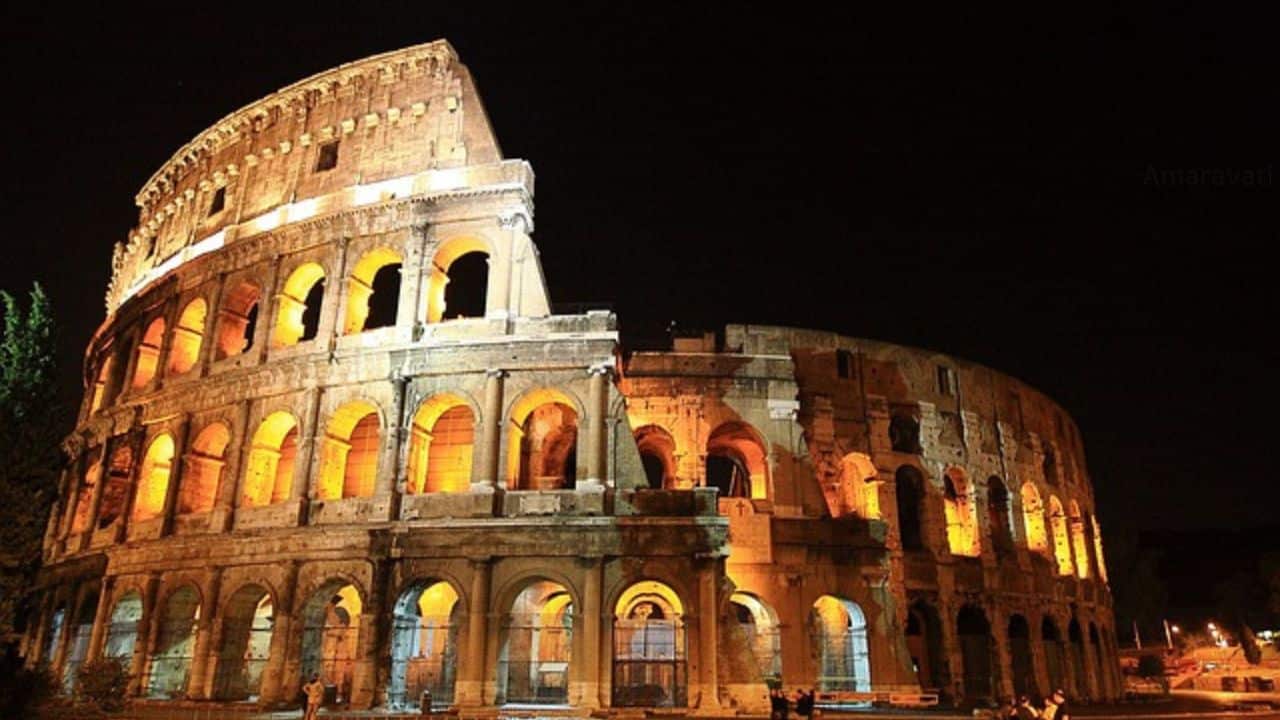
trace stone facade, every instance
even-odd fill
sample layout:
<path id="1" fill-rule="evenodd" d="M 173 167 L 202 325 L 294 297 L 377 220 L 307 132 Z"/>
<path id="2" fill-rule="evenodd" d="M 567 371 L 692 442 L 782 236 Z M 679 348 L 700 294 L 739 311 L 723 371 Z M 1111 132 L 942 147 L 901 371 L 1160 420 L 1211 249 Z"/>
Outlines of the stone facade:
<path id="1" fill-rule="evenodd" d="M 1071 419 L 1047 397 L 1007 376 L 945 355 L 814 331 L 730 325 L 722 337 L 678 338 L 669 350 L 623 353 L 612 313 L 553 314 L 533 239 L 533 174 L 527 162 L 503 159 L 469 75 L 447 43 L 437 42 L 362 60 L 310 78 L 229 115 L 174 156 L 139 192 L 140 224 L 115 251 L 106 320 L 87 348 L 81 421 L 64 445 L 72 461 L 48 528 L 40 615 L 26 642 L 29 662 L 47 662 L 66 679 L 87 659 L 117 656 L 133 670 L 132 693 L 147 701 L 251 701 L 269 707 L 292 702 L 305 678 L 318 673 L 350 707 L 416 707 L 421 692 L 477 714 L 507 703 L 572 707 L 684 706 L 711 713 L 763 708 L 767 681 L 818 686 L 842 701 L 933 690 L 961 702 L 1061 684 L 1077 697 L 1118 695 L 1113 619 L 1082 445 Z"/>

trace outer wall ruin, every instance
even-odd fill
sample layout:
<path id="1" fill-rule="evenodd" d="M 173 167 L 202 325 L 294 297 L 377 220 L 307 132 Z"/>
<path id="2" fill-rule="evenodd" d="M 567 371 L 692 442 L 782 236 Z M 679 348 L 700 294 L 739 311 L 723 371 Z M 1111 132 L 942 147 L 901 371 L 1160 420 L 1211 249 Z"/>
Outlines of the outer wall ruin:
<path id="1" fill-rule="evenodd" d="M 852 703 L 888 693 L 937 692 L 960 703 L 1064 686 L 1073 697 L 1114 698 L 1119 692 L 1114 625 L 1094 501 L 1078 429 L 1058 405 L 1011 377 L 946 355 L 810 330 L 737 325 L 657 351 L 623 350 L 612 313 L 552 314 L 533 234 L 533 172 L 525 161 L 503 159 L 468 71 L 443 41 L 360 60 L 302 81 L 229 115 L 178 152 L 138 193 L 139 225 L 115 250 L 106 319 L 85 352 L 85 396 L 77 427 L 64 444 L 71 460 L 46 537 L 39 613 L 24 644 L 29 663 L 48 663 L 68 684 L 83 661 L 111 655 L 129 664 L 138 701 L 292 702 L 304 677 L 322 674 L 337 704 L 415 708 L 421 695 L 477 712 L 500 705 L 689 707 L 705 711 L 765 708 L 766 683 L 815 687 Z"/>

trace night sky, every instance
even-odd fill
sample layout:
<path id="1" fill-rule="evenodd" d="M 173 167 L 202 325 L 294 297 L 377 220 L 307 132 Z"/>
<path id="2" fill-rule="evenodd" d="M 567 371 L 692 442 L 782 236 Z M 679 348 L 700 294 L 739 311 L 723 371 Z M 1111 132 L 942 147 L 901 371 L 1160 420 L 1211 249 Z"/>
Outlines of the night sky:
<path id="1" fill-rule="evenodd" d="M 505 156 L 528 159 L 537 173 L 537 233 L 553 301 L 612 303 L 628 336 L 659 336 L 671 319 L 687 329 L 742 322 L 800 325 L 942 350 L 1011 373 L 1056 398 L 1080 424 L 1107 535 L 1245 528 L 1280 551 L 1275 426 L 1280 407 L 1275 329 L 1277 112 L 1271 24 L 1218 9 L 1205 16 L 1188 4 L 1139 14 L 1123 11 L 1041 16 L 916 13 L 894 18 L 776 4 L 774 13 L 656 4 L 600 3 L 554 10 L 475 3 L 419 2 L 283 6 L 182 3 L 143 15 L 4 10 L 3 200 L 6 259 L 0 266 L 0 287 L 15 291 L 44 282 L 63 326 L 62 360 L 69 394 L 77 397 L 80 354 L 102 315 L 111 248 L 137 222 L 133 194 L 173 152 L 222 116 L 276 89 L 342 62 L 442 37 L 451 41 L 474 74 Z M 1248 552 L 1210 532 L 1168 570 L 1170 587 L 1188 607 L 1214 557 Z"/>

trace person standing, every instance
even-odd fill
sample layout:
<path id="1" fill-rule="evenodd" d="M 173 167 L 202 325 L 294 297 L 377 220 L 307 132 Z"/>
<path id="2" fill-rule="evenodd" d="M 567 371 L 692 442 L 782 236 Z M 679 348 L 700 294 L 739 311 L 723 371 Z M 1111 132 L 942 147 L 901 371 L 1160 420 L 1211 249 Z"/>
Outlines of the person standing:
<path id="1" fill-rule="evenodd" d="M 306 707 L 303 720 L 316 720 L 319 709 L 324 699 L 325 691 L 325 685 L 320 679 L 319 674 L 313 674 L 311 681 L 303 686 L 303 691 L 306 697 Z"/>
<path id="2" fill-rule="evenodd" d="M 1069 720 L 1070 716 L 1066 708 L 1066 698 L 1063 689 L 1059 689 L 1054 691 L 1050 697 L 1045 701 L 1045 706 L 1041 716 L 1045 720 Z"/>

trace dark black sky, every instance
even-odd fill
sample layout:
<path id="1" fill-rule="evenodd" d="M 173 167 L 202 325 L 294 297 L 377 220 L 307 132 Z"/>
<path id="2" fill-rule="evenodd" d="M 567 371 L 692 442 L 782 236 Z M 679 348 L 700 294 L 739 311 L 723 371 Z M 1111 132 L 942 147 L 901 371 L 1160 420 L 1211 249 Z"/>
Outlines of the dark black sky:
<path id="1" fill-rule="evenodd" d="M 537 240 L 556 301 L 612 301 L 627 332 L 647 334 L 676 318 L 689 327 L 743 321 L 811 326 L 944 350 L 1010 372 L 1056 397 L 1082 426 L 1104 525 L 1111 532 L 1274 525 L 1277 505 L 1275 283 L 1277 116 L 1272 24 L 1217 8 L 1207 15 L 1187 4 L 1146 11 L 1085 9 L 1070 15 L 937 14 L 923 7 L 895 18 L 776 3 L 773 10 L 611 2 L 547 8 L 475 3 L 420 2 L 281 5 L 170 4 L 149 13 L 85 15 L 62 9 L 4 10 L 3 196 L 7 257 L 0 270 L 0 287 L 20 291 L 36 278 L 48 286 L 64 324 L 68 384 L 91 330 L 102 318 L 110 249 L 136 221 L 132 195 L 172 152 L 226 113 L 302 77 L 363 56 L 445 36 L 473 71 L 506 156 L 529 159 L 538 174 Z M 1152 184 L 1152 172 L 1267 169 L 1262 187 Z"/>

